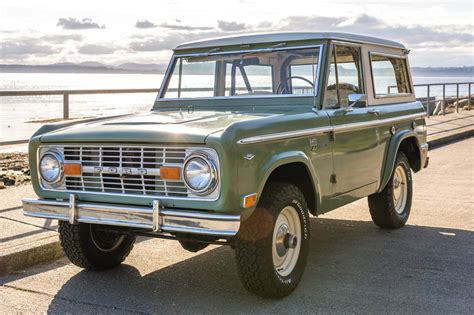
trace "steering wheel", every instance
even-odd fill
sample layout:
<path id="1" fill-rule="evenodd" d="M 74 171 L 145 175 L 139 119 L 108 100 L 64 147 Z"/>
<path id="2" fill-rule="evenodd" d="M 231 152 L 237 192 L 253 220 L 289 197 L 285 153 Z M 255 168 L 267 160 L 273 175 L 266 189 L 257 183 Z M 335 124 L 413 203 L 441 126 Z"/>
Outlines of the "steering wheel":
<path id="1" fill-rule="evenodd" d="M 313 83 L 308 79 L 304 77 L 300 76 L 291 76 L 289 77 L 288 77 L 284 80 L 280 82 L 276 90 L 276 94 L 289 94 L 287 83 L 289 80 L 293 79 L 297 79 L 302 80 L 309 84 L 312 88 L 313 87 Z"/>

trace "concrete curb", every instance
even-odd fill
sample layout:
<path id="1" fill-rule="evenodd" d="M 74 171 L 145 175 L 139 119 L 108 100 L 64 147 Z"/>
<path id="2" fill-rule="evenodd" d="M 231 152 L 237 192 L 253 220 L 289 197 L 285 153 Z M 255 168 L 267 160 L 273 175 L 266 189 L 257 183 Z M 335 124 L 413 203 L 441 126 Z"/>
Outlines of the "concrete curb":
<path id="1" fill-rule="evenodd" d="M 444 146 L 452 143 L 458 141 L 466 139 L 474 136 L 474 129 L 473 129 L 462 132 L 435 139 L 428 141 L 429 149 L 432 149 Z"/>
<path id="2" fill-rule="evenodd" d="M 23 270 L 38 264 L 52 261 L 60 258 L 64 256 L 58 237 L 57 232 L 50 232 L 48 236 L 22 246 L 13 248 L 0 256 L 0 275 L 16 272 Z"/>

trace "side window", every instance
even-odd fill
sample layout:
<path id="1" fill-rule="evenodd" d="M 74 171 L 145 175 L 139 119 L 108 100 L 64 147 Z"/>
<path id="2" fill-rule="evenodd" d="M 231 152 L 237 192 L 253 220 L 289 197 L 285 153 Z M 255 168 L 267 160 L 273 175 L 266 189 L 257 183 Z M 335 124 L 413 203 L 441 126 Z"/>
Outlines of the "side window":
<path id="1" fill-rule="evenodd" d="M 361 94 L 365 93 L 362 72 L 360 48 L 356 47 L 335 45 L 332 52 L 329 77 L 324 100 L 324 107 L 329 108 L 334 108 L 345 107 L 349 105 L 349 95 L 354 94 Z"/>
<path id="2" fill-rule="evenodd" d="M 381 55 L 371 54 L 371 62 L 373 81 L 375 97 L 394 96 L 406 95 L 411 93 L 407 67 L 405 58 L 390 57 Z"/>

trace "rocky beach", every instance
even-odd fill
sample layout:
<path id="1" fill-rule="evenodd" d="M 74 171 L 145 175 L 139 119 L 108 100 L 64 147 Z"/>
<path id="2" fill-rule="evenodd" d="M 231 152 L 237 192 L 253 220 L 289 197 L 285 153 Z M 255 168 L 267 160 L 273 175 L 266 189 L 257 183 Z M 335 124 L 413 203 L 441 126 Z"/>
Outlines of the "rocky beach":
<path id="1" fill-rule="evenodd" d="M 0 153 L 0 189 L 4 189 L 9 186 L 14 186 L 22 184 L 30 181 L 30 170 L 28 161 L 28 157 L 26 152 L 14 152 L 10 153 Z"/>

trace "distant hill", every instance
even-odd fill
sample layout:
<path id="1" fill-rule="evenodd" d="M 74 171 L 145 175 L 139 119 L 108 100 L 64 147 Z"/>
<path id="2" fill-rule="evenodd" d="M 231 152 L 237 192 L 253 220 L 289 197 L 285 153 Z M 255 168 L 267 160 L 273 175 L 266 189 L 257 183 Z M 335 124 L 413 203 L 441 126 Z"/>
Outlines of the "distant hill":
<path id="1" fill-rule="evenodd" d="M 474 66 L 466 66 L 462 67 L 412 67 L 412 76 L 442 76 L 463 77 L 469 77 L 474 78 Z"/>
<path id="2" fill-rule="evenodd" d="M 92 61 L 87 61 L 80 63 L 74 63 L 68 62 L 45 65 L 18 65 L 14 64 L 10 65 L 4 64 L 0 64 L 0 73 L 122 73 L 155 74 L 162 74 L 166 72 L 167 64 L 150 64 L 128 63 L 124 63 L 117 66 L 108 65 Z M 412 67 L 412 76 L 418 76 L 437 77 L 435 76 L 469 77 L 474 78 L 474 66 L 466 66 L 464 67 Z M 350 75 L 351 70 L 342 67 L 338 68 L 341 75 Z"/>
<path id="3" fill-rule="evenodd" d="M 85 61 L 87 62 L 82 62 L 78 64 L 79 66 L 86 67 L 104 67 L 105 65 L 101 63 L 92 61 Z"/>
<path id="4" fill-rule="evenodd" d="M 167 65 L 168 64 L 147 64 L 129 63 L 125 63 L 116 67 L 116 68 L 125 70 L 134 71 L 138 71 L 143 72 L 143 71 L 147 72 L 154 71 L 159 73 L 163 73 L 166 71 Z"/>
<path id="5" fill-rule="evenodd" d="M 11 64 L 13 65 L 0 64 L 0 73 L 129 73 L 152 74 L 162 74 L 166 71 L 167 64 L 145 64 L 127 63 L 116 66 L 107 65 L 97 62 L 89 61 L 87 62 L 83 62 L 78 64 L 69 62 L 46 65 L 23 65 Z"/>

